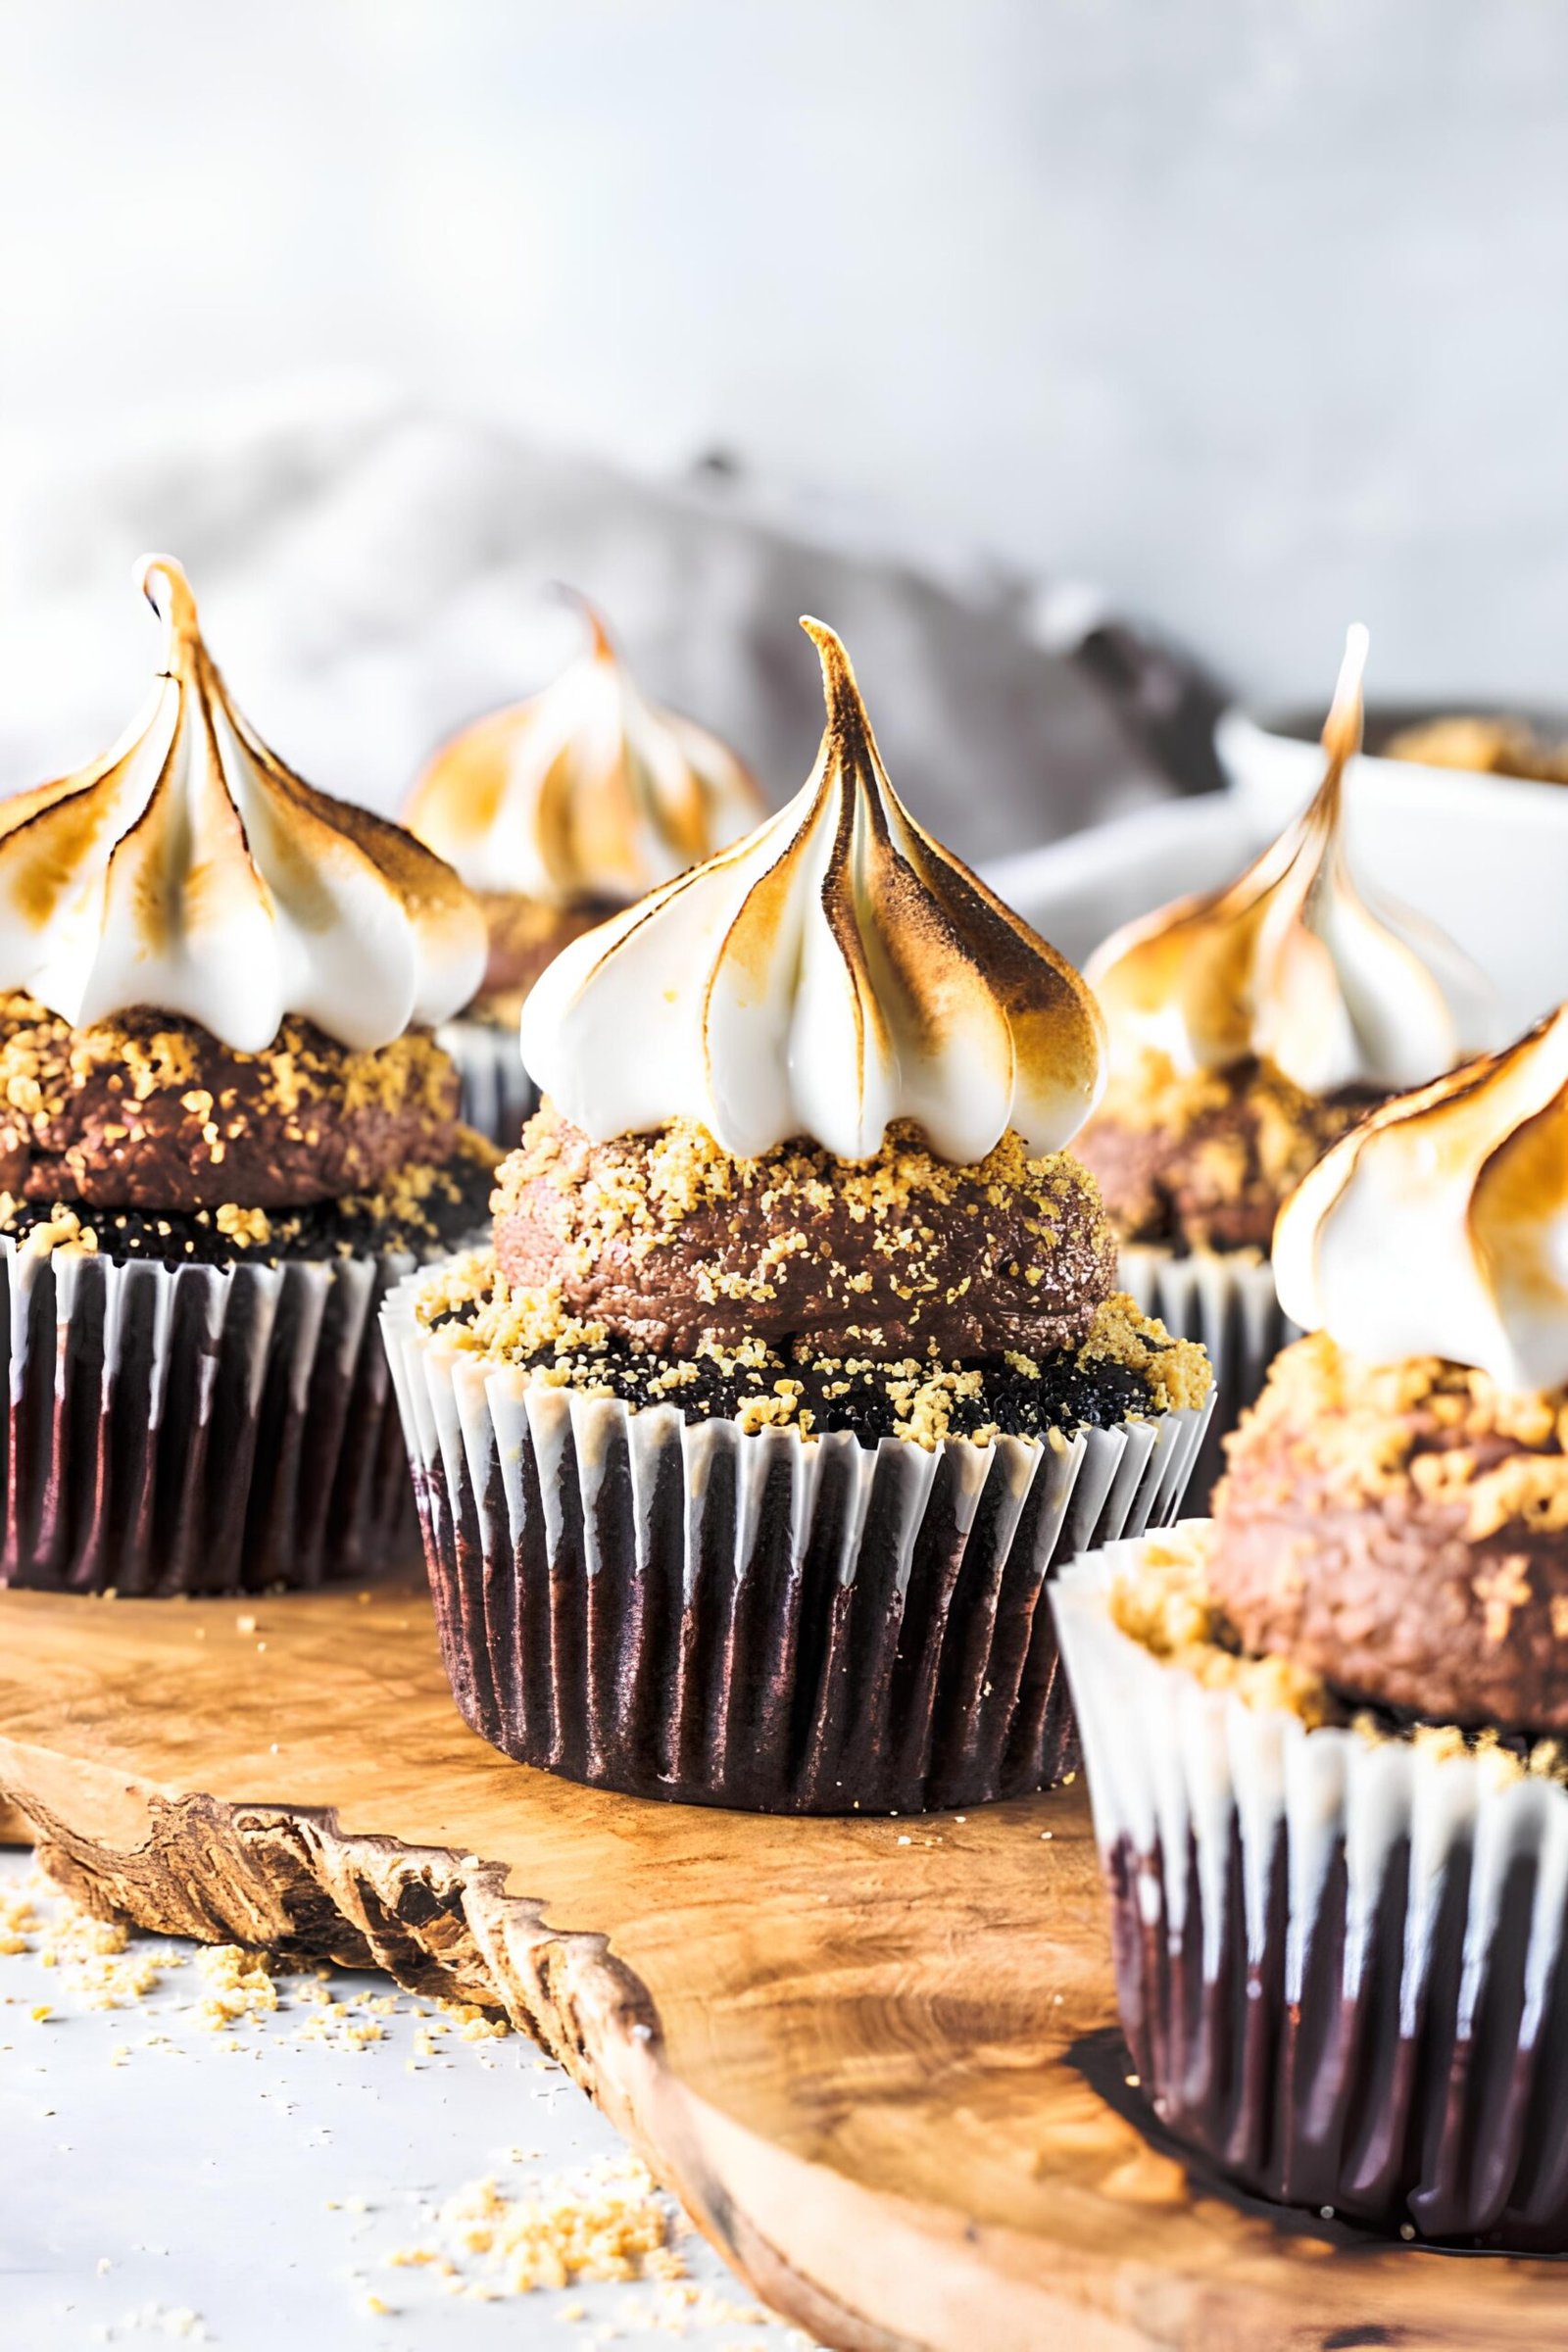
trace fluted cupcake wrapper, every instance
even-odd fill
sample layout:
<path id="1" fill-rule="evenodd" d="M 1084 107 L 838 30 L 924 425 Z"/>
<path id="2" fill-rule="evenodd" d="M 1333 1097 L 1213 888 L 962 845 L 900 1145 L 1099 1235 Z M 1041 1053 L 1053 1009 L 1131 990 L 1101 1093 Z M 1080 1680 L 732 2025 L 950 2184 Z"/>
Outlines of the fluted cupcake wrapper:
<path id="1" fill-rule="evenodd" d="M 465 1123 L 496 1143 L 504 1152 L 516 1149 L 523 1122 L 538 1105 L 539 1096 L 521 1061 L 516 1026 L 458 1018 L 441 1025 L 436 1032 L 437 1043 L 448 1053 L 457 1067 L 461 1082 L 460 1115 Z"/>
<path id="2" fill-rule="evenodd" d="M 1119 1260 L 1119 1281 L 1146 1313 L 1158 1317 L 1173 1335 L 1201 1343 L 1210 1357 L 1215 1383 L 1213 1414 L 1190 1481 L 1190 1498 L 1194 1509 L 1202 1508 L 1223 1467 L 1222 1441 L 1262 1390 L 1270 1363 L 1297 1333 L 1280 1307 L 1270 1261 L 1251 1251 L 1196 1251 L 1184 1254 L 1161 1246 L 1123 1244 Z"/>
<path id="3" fill-rule="evenodd" d="M 1287 1709 L 1259 1709 L 1160 1660 L 1116 1627 L 1106 1597 L 1114 1576 L 1137 1563 L 1141 1544 L 1125 1541 L 1073 1564 L 1054 1586 L 1054 1612 L 1080 1723 L 1097 1834 L 1109 1889 L 1120 2018 L 1143 2090 L 1165 2127 L 1249 2189 L 1383 2230 L 1527 2249 L 1568 2251 L 1568 1788 L 1544 1777 L 1505 1777 L 1496 1759 L 1334 1728 L 1308 1729 Z"/>
<path id="4" fill-rule="evenodd" d="M 1168 1520 L 1178 1506 L 1207 1408 L 1076 1432 L 1050 1445 L 1004 1437 L 987 1448 L 953 1440 L 934 1450 L 890 1439 L 867 1450 L 848 1432 L 808 1441 L 790 1428 L 745 1433 L 731 1420 L 687 1424 L 673 1406 L 642 1408 L 547 1385 L 461 1350 L 416 1323 L 412 1283 L 392 1296 L 382 1319 L 411 1455 L 443 1651 L 458 1704 L 473 1729 L 515 1759 L 629 1793 L 781 1812 L 909 1811 L 1038 1789 L 1076 1766 L 1078 1749 L 1042 1586 L 1054 1561 L 1097 1538 Z"/>
<path id="5" fill-rule="evenodd" d="M 172 1265 L 62 1250 L 49 1254 L 0 1236 L 8 1386 L 0 1584 L 55 1591 L 162 1594 L 307 1587 L 418 1557 L 404 1446 L 376 1324 L 380 1300 L 415 1265 L 407 1253 L 275 1264 Z"/>

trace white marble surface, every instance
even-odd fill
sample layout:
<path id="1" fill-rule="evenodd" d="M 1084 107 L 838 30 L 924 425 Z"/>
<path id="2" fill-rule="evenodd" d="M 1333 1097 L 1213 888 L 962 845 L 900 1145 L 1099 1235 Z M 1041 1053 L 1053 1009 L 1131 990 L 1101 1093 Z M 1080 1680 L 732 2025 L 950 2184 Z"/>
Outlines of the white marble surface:
<path id="1" fill-rule="evenodd" d="M 303 1978 L 279 1978 L 280 2009 L 222 2034 L 199 2024 L 197 1947 L 165 1938 L 138 1939 L 135 1949 L 171 1955 L 160 1986 L 125 2007 L 94 2008 L 69 1962 L 47 1968 L 41 1950 L 61 1913 L 45 1899 L 29 1951 L 0 1957 L 0 2343 L 10 2352 L 70 2352 L 99 2344 L 206 2343 L 235 2351 L 485 2352 L 503 2347 L 646 2352 L 683 2340 L 702 2352 L 801 2352 L 806 2339 L 758 2314 L 754 2302 L 695 2233 L 674 2238 L 691 2278 L 675 2284 L 585 2284 L 482 2302 L 431 2267 L 389 2265 L 393 2251 L 457 2242 L 430 2211 L 487 2175 L 505 2191 L 621 2159 L 624 2145 L 578 2089 L 520 2036 L 468 2043 L 455 2025 L 418 2052 L 434 2004 L 403 1995 L 391 2017 L 363 2007 L 393 1990 L 386 1979 L 334 1972 L 326 1988 L 341 2008 L 324 2014 Z M 383 2037 L 358 2049 L 300 2039 L 323 2013 L 334 2036 L 357 2016 L 381 2026 Z M 0 1848 L 0 1910 L 32 1866 L 29 1853 Z M 496 2283 L 482 2254 L 459 2253 L 458 2278 L 467 2287 Z"/>

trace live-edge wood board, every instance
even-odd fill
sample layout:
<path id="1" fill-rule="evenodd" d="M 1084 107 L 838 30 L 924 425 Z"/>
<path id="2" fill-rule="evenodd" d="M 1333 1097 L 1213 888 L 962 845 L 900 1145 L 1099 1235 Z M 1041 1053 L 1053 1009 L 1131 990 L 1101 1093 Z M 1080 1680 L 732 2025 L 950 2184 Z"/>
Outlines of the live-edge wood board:
<path id="1" fill-rule="evenodd" d="M 404 1984 L 501 2004 L 594 2094 L 761 2298 L 843 2351 L 1142 2352 L 1350 2352 L 1351 2347 L 1540 2347 L 1568 2340 L 1568 2267 L 1375 2244 L 1334 2225 L 1250 2208 L 1150 2136 L 1123 2072 L 1093 1843 L 1082 1791 L 913 1820 L 783 1821 L 615 1798 L 512 1765 L 465 1730 L 443 1682 L 426 1595 L 409 1585 L 241 1602 L 125 1602 L 0 1594 L 0 1802 L 80 1898 L 153 1928 L 384 1967 Z"/>

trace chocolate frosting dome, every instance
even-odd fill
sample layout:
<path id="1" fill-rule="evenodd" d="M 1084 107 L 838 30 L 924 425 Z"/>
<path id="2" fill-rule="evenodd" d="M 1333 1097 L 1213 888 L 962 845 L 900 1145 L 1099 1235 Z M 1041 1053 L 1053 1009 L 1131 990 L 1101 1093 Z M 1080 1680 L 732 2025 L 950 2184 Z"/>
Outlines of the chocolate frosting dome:
<path id="1" fill-rule="evenodd" d="M 615 906 L 638 898 L 750 829 L 763 809 L 761 795 L 748 769 L 720 740 L 689 719 L 649 705 L 618 659 L 599 613 L 583 601 L 591 638 L 584 652 L 543 692 L 474 722 L 439 749 L 416 786 L 407 816 L 412 829 L 480 892 L 514 894 L 562 906 L 600 900 Z"/>
<path id="2" fill-rule="evenodd" d="M 91 766 L 0 803 L 0 989 L 22 991 L 79 1028 L 148 1005 L 186 1015 L 237 1052 L 261 1053 L 293 1013 L 356 1051 L 385 1046 L 411 1025 L 441 1021 L 471 998 L 485 964 L 485 930 L 478 906 L 451 870 L 397 826 L 311 788 L 269 750 L 234 706 L 202 639 L 190 587 L 175 563 L 156 556 L 139 563 L 135 577 L 165 625 L 164 648 L 151 700 L 118 746 Z"/>
<path id="3" fill-rule="evenodd" d="M 592 1144 L 548 1104 L 524 1126 L 519 1150 L 503 1162 L 493 1202 L 497 1258 L 514 1292 L 539 1294 L 554 1285 L 570 1314 L 646 1347 L 690 1354 L 708 1343 L 792 1345 L 878 1359 L 908 1354 L 954 1359 L 1076 1348 L 1115 1287 L 1117 1251 L 1090 1174 L 1067 1153 L 1031 1161 L 1014 1134 L 976 1167 L 933 1159 L 912 1130 L 893 1129 L 877 1158 L 850 1170 L 819 1149 L 797 1141 L 764 1157 L 736 1163 L 698 1126 L 671 1126 L 651 1145 L 631 1136 Z"/>
<path id="4" fill-rule="evenodd" d="M 846 1162 L 873 1157 L 894 1121 L 916 1122 L 939 1156 L 964 1166 L 982 1161 L 1010 1126 L 1036 1154 L 1059 1150 L 1088 1116 L 1102 1086 L 1102 1026 L 1092 994 L 1078 974 L 903 809 L 884 769 L 846 651 L 830 628 L 805 619 L 822 662 L 828 720 L 814 771 L 795 801 L 746 838 L 566 948 L 537 982 L 521 1016 L 523 1060 L 564 1115 L 595 1143 L 691 1118 L 736 1158 L 754 1158 L 792 1138 L 809 1138 Z"/>
<path id="5" fill-rule="evenodd" d="M 1360 746 L 1366 630 L 1353 626 L 1323 738 L 1328 763 L 1321 787 L 1304 811 L 1235 883 L 1220 891 L 1185 898 L 1118 931 L 1096 952 L 1086 967 L 1108 1020 L 1113 1067 L 1131 1069 L 1146 1053 L 1164 1055 L 1179 1073 L 1219 1068 L 1251 1056 L 1270 1062 L 1298 1086 L 1319 1096 L 1351 1086 L 1386 1090 L 1416 1085 L 1450 1066 L 1461 1050 L 1453 1016 L 1433 963 L 1454 963 L 1455 950 L 1409 915 L 1370 904 L 1351 883 L 1342 839 L 1344 770 Z"/>
<path id="6" fill-rule="evenodd" d="M 1568 1005 L 1504 1052 L 1472 1061 L 1432 1085 L 1383 1104 L 1329 1152 L 1282 1210 L 1274 1240 L 1274 1269 L 1284 1310 L 1306 1329 L 1324 1329 L 1345 1349 L 1373 1364 L 1431 1355 L 1477 1368 L 1507 1390 L 1555 1390 L 1568 1384 Z"/>

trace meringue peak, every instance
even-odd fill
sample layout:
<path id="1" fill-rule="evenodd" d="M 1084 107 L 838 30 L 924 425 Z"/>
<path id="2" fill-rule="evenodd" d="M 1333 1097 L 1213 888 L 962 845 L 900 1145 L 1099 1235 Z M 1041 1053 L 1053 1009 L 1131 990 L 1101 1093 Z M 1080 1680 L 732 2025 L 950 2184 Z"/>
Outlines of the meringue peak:
<path id="1" fill-rule="evenodd" d="M 1364 728 L 1364 677 L 1370 643 L 1369 630 L 1359 621 L 1348 627 L 1346 647 L 1321 740 L 1329 760 L 1329 770 L 1320 794 L 1339 791 L 1346 766 L 1361 750 Z"/>
<path id="2" fill-rule="evenodd" d="M 364 809 L 316 791 L 268 749 L 234 706 L 201 634 L 194 595 L 178 564 L 158 555 L 140 560 L 132 576 L 164 626 L 150 702 L 112 751 L 90 766 L 0 804 L 0 988 L 24 990 L 74 1024 L 86 1026 L 139 1006 L 156 1006 L 199 1022 L 238 1052 L 262 1052 L 291 1012 L 356 1049 L 387 1045 L 410 1024 L 441 1020 L 470 998 L 484 968 L 484 925 L 477 906 L 449 868 L 400 829 Z"/>
<path id="3" fill-rule="evenodd" d="M 1568 1384 L 1568 1009 L 1566 1004 L 1503 1052 L 1475 1059 L 1422 1089 L 1389 1100 L 1333 1147 L 1285 1204 L 1276 1226 L 1272 1260 L 1284 1311 L 1304 1328 L 1323 1328 L 1347 1350 L 1376 1364 L 1432 1355 L 1480 1368 L 1506 1390 L 1552 1390 Z"/>
<path id="4" fill-rule="evenodd" d="M 410 827 L 479 891 L 529 897 L 556 906 L 629 902 L 732 840 L 755 823 L 764 805 L 751 773 L 717 737 L 677 713 L 653 708 L 640 693 L 597 607 L 577 590 L 560 587 L 585 623 L 585 645 L 551 683 L 537 694 L 481 717 L 440 746 L 416 782 L 407 810 Z"/>
<path id="5" fill-rule="evenodd" d="M 842 756 L 868 758 L 880 769 L 880 759 L 853 664 L 841 639 L 828 625 L 809 615 L 801 615 L 799 624 L 816 649 L 820 661 L 826 714 L 823 746 L 831 745 Z"/>
<path id="6" fill-rule="evenodd" d="M 616 648 L 602 611 L 588 596 L 568 584 L 562 582 L 559 593 L 574 606 L 586 623 L 589 633 L 588 653 L 592 659 L 610 663 L 617 663 L 618 658 Z"/>
<path id="7" fill-rule="evenodd" d="M 1325 771 L 1312 801 L 1232 884 L 1175 902 L 1120 929 L 1098 949 L 1086 967 L 1109 1022 L 1113 1065 L 1130 1073 L 1150 1053 L 1163 1054 L 1180 1073 L 1221 1068 L 1254 1055 L 1268 1060 L 1306 1092 L 1323 1095 L 1350 1086 L 1407 1088 L 1449 1066 L 1460 1051 L 1456 1024 L 1440 972 L 1456 973 L 1462 960 L 1450 944 L 1418 917 L 1360 894 L 1349 873 L 1342 835 L 1346 770 L 1361 747 L 1367 630 L 1352 625 L 1323 735 Z"/>
<path id="8" fill-rule="evenodd" d="M 812 774 L 792 803 L 751 835 L 565 949 L 537 983 L 522 1012 L 522 1057 L 557 1106 L 597 1141 L 693 1117 L 734 1157 L 755 1157 L 795 1137 L 810 1138 L 847 1162 L 873 1157 L 894 1121 L 917 1122 L 938 1155 L 965 1165 L 980 1160 L 1012 1126 L 1037 1152 L 1059 1149 L 1090 1113 L 1103 1081 L 1100 1013 L 1081 977 L 907 815 L 888 779 L 846 650 L 825 623 L 803 620 L 821 661 L 827 722 Z"/>
<path id="9" fill-rule="evenodd" d="M 149 555 L 138 560 L 133 571 L 133 579 L 164 625 L 164 642 L 156 676 L 182 677 L 205 652 L 199 626 L 195 597 L 183 568 L 173 559 L 159 555 Z"/>

